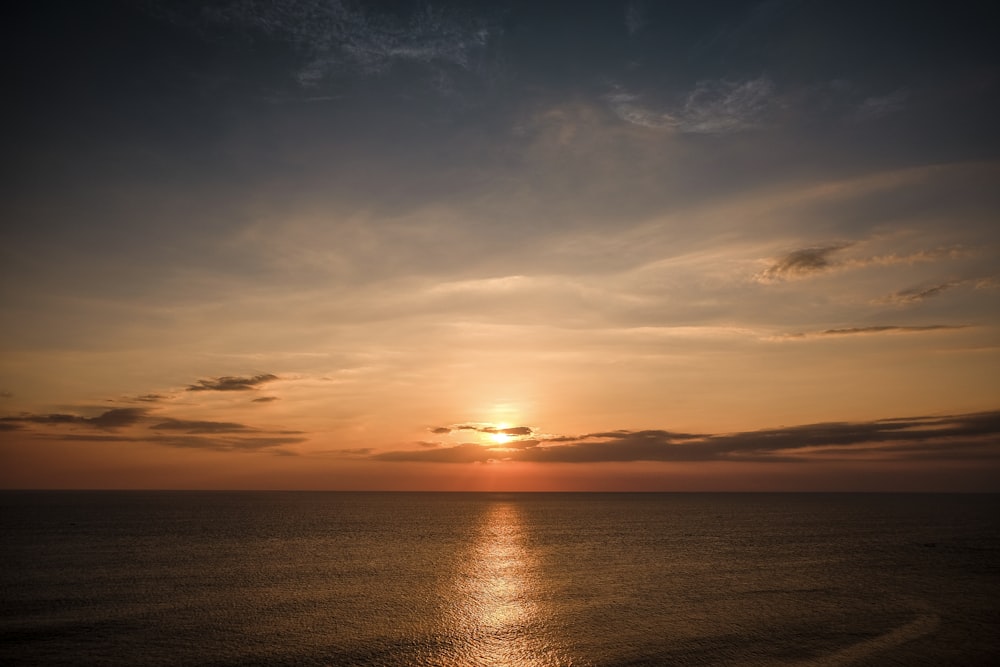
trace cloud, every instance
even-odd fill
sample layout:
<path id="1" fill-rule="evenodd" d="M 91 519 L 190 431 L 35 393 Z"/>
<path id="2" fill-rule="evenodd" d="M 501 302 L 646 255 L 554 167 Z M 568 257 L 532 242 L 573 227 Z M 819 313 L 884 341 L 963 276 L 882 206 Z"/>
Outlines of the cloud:
<path id="1" fill-rule="evenodd" d="M 503 448 L 472 443 L 430 450 L 391 451 L 373 455 L 373 460 L 445 463 L 481 463 L 498 460 L 545 463 L 590 463 L 652 461 L 673 462 L 718 461 L 769 462 L 803 462 L 822 460 L 895 459 L 981 460 L 1000 457 L 1000 410 L 962 415 L 907 417 L 861 422 L 836 422 L 723 434 L 695 434 L 656 430 L 633 431 L 623 430 L 572 436 L 555 436 L 519 449 L 507 446 Z"/>
<path id="2" fill-rule="evenodd" d="M 531 435 L 533 431 L 530 427 L 520 426 L 515 427 L 503 428 L 487 428 L 481 429 L 481 432 L 514 436 L 522 436 Z"/>
<path id="3" fill-rule="evenodd" d="M 488 447 L 473 443 L 464 443 L 452 447 L 414 451 L 393 451 L 376 454 L 370 458 L 381 461 L 406 462 L 468 463 L 483 462 L 496 459 L 499 455 Z"/>
<path id="4" fill-rule="evenodd" d="M 225 422 L 177 419 L 173 418 L 168 418 L 148 427 L 153 431 L 179 431 L 190 434 L 242 433 L 262 433 L 286 435 L 297 435 L 303 432 L 292 430 L 285 430 L 269 431 L 234 422 Z"/>
<path id="5" fill-rule="evenodd" d="M 864 258 L 855 258 L 844 262 L 844 266 L 859 267 L 874 265 L 887 266 L 903 264 L 908 265 L 924 262 L 933 262 L 951 259 L 959 259 L 970 255 L 971 251 L 960 246 L 947 246 L 905 254 L 892 253 Z"/>
<path id="6" fill-rule="evenodd" d="M 235 433 L 240 432 L 256 431 L 257 430 L 243 424 L 230 422 L 198 421 L 175 419 L 168 419 L 157 424 L 151 425 L 149 429 L 160 431 L 180 431 L 191 434 Z"/>
<path id="7" fill-rule="evenodd" d="M 936 296 L 953 287 L 960 283 L 956 281 L 940 284 L 925 288 L 916 288 L 900 291 L 892 294 L 885 298 L 888 303 L 906 304 L 917 303 L 931 297 Z"/>
<path id="8" fill-rule="evenodd" d="M 842 251 L 862 244 L 859 242 L 845 242 L 835 244 L 807 247 L 792 251 L 776 259 L 771 260 L 767 267 L 752 277 L 757 283 L 768 284 L 807 278 L 836 270 L 859 269 L 875 266 L 911 265 L 919 263 L 959 259 L 970 254 L 969 250 L 960 246 L 944 246 L 902 254 L 892 252 L 878 255 L 843 257 L 835 256 Z M 948 287 L 962 283 L 956 282 Z"/>
<path id="9" fill-rule="evenodd" d="M 610 103 L 613 112 L 622 120 L 631 124 L 652 129 L 677 128 L 680 123 L 678 118 L 665 110 L 655 110 L 640 104 L 641 98 L 637 95 L 623 91 L 619 91 L 608 95 L 604 98 Z"/>
<path id="10" fill-rule="evenodd" d="M 134 436 L 121 436 L 106 434 L 99 435 L 91 434 L 70 433 L 68 434 L 58 434 L 45 437 L 48 439 L 60 441 L 83 442 L 127 442 L 134 443 L 138 441 Z"/>
<path id="11" fill-rule="evenodd" d="M 524 439 L 522 440 L 513 440 L 503 444 L 502 449 L 526 449 L 538 446 L 541 441 L 533 439 Z M 494 449 L 500 449 L 499 447 Z"/>
<path id="12" fill-rule="evenodd" d="M 347 448 L 343 449 L 338 449 L 324 450 L 315 453 L 326 455 L 348 458 L 352 458 L 367 457 L 375 451 L 373 448 Z"/>
<path id="13" fill-rule="evenodd" d="M 557 438 L 547 438 L 545 442 L 553 442 L 557 441 L 568 442 L 590 439 L 607 439 L 611 440 L 632 438 L 667 439 L 674 441 L 694 440 L 707 437 L 703 434 L 694 434 L 681 432 L 660 430 L 644 430 L 640 431 L 619 430 L 606 432 L 597 432 L 579 436 L 561 436 Z"/>
<path id="14" fill-rule="evenodd" d="M 640 96 L 620 88 L 605 97 L 613 112 L 622 120 L 631 124 L 654 129 L 674 129 L 682 133 L 701 134 L 719 134 L 736 132 L 759 127 L 763 122 L 774 98 L 774 86 L 766 77 L 741 81 L 705 80 L 700 82 L 684 96 L 680 103 L 660 109 L 656 109 L 643 104 Z"/>
<path id="15" fill-rule="evenodd" d="M 829 329 L 818 333 L 818 335 L 827 336 L 834 336 L 864 334 L 899 333 L 907 333 L 962 329 L 967 328 L 968 325 L 934 325 L 912 326 L 880 325 L 875 326 Z"/>
<path id="16" fill-rule="evenodd" d="M 423 66 L 440 75 L 445 67 L 468 71 L 477 70 L 481 56 L 491 41 L 502 32 L 498 21 L 464 12 L 424 5 L 407 17 L 377 12 L 364 5 L 333 0 L 328 2 L 286 2 L 264 3 L 241 0 L 232 0 L 204 10 L 201 16 L 217 23 L 266 35 L 291 45 L 303 61 L 293 76 L 302 87 L 316 87 L 326 79 L 347 74 L 366 76 L 382 75 L 401 62 Z"/>
<path id="17" fill-rule="evenodd" d="M 449 427 L 434 427 L 429 429 L 430 432 L 436 434 L 445 434 L 455 431 L 461 431 L 466 430 L 490 434 L 499 434 L 513 436 L 526 436 L 530 435 L 534 432 L 531 427 L 523 426 L 505 427 L 503 428 L 492 425 L 484 424 L 467 424 L 454 425 Z"/>
<path id="18" fill-rule="evenodd" d="M 869 97 L 863 100 L 851 114 L 851 119 L 860 122 L 872 121 L 899 112 L 905 108 L 909 95 L 906 90 L 899 90 L 887 95 Z"/>
<path id="19" fill-rule="evenodd" d="M 106 411 L 95 417 L 85 417 L 77 415 L 59 413 L 41 414 L 25 414 L 16 416 L 0 418 L 1 423 L 55 425 L 80 425 L 107 430 L 112 430 L 122 427 L 134 425 L 139 422 L 145 417 L 147 410 L 143 408 L 117 408 Z"/>
<path id="20" fill-rule="evenodd" d="M 853 244 L 842 243 L 840 244 L 803 248 L 792 252 L 780 258 L 755 276 L 757 282 L 768 283 L 799 278 L 828 270 L 835 265 L 830 256 L 848 247 Z"/>
<path id="21" fill-rule="evenodd" d="M 940 295 L 945 292 L 957 287 L 967 284 L 973 281 L 965 280 L 955 280 L 924 287 L 917 287 L 899 291 L 886 296 L 875 301 L 875 303 L 898 305 L 902 306 L 915 304 Z"/>
<path id="22" fill-rule="evenodd" d="M 803 332 L 786 334 L 775 337 L 771 340 L 797 340 L 812 339 L 820 337 L 832 337 L 862 335 L 901 334 L 914 334 L 967 329 L 971 325 L 938 325 L 913 325 L 909 326 L 895 325 L 876 325 L 861 327 L 852 327 L 836 328 L 812 332 Z"/>
<path id="23" fill-rule="evenodd" d="M 625 26 L 630 36 L 634 35 L 641 30 L 647 25 L 646 10 L 644 3 L 638 0 L 634 0 L 627 3 L 625 10 Z"/>
<path id="24" fill-rule="evenodd" d="M 297 444 L 306 440 L 302 437 L 264 436 L 233 436 L 190 433 L 192 434 L 127 436 L 80 434 L 58 434 L 51 439 L 74 442 L 125 442 L 140 445 L 151 444 L 184 449 L 197 449 L 224 452 L 254 452 L 267 450 L 274 454 L 293 455 L 294 452 L 275 449 L 286 445 Z"/>
<path id="25" fill-rule="evenodd" d="M 258 386 L 278 379 L 278 377 L 272 374 L 261 374 L 249 377 L 225 376 L 209 379 L 203 379 L 194 384 L 187 387 L 186 391 L 240 391 L 256 389 Z"/>
<path id="26" fill-rule="evenodd" d="M 263 403 L 272 402 L 280 400 L 279 397 L 273 396 L 264 396 L 266 397 L 255 398 L 250 402 L 257 403 Z"/>
<path id="27" fill-rule="evenodd" d="M 86 420 L 93 426 L 104 429 L 112 429 L 120 427 L 129 426 L 137 423 L 144 418 L 147 412 L 145 409 L 137 408 L 117 408 L 105 412 L 97 417 Z"/>
<path id="28" fill-rule="evenodd" d="M 133 401 L 150 403 L 159 402 L 165 399 L 166 397 L 159 394 L 155 394 L 151 393 L 134 397 Z"/>
<path id="29" fill-rule="evenodd" d="M 24 414 L 0 418 L 0 431 L 20 430 L 29 425 L 39 425 L 46 428 L 29 432 L 32 437 L 54 440 L 84 442 L 130 442 L 138 445 L 153 444 L 182 448 L 232 452 L 270 450 L 281 446 L 303 442 L 305 438 L 303 431 L 287 430 L 265 430 L 234 422 L 190 420 L 167 417 L 151 418 L 147 408 L 116 408 L 92 417 L 61 413 L 39 414 Z M 64 426 L 85 426 L 105 433 L 82 433 L 73 430 L 65 431 Z M 121 427 L 138 427 L 123 434 L 112 433 Z"/>
<path id="30" fill-rule="evenodd" d="M 223 452 L 251 452 L 274 449 L 282 446 L 301 443 L 306 438 L 298 437 L 279 437 L 275 436 L 231 437 L 220 436 L 206 437 L 195 434 L 171 435 L 142 438 L 142 442 L 150 442 L 164 446 L 187 449 L 202 449 Z M 292 452 L 284 451 L 283 454 L 292 454 Z"/>
<path id="31" fill-rule="evenodd" d="M 991 276 L 989 277 L 981 278 L 974 281 L 974 289 L 978 290 L 993 289 L 1000 287 L 1000 280 L 995 276 Z"/>
<path id="32" fill-rule="evenodd" d="M 694 90 L 689 93 L 680 114 L 682 131 L 698 133 L 720 133 L 744 130 L 758 126 L 767 110 L 773 96 L 774 86 L 767 78 L 760 78 L 738 82 L 719 80 L 700 81 Z"/>

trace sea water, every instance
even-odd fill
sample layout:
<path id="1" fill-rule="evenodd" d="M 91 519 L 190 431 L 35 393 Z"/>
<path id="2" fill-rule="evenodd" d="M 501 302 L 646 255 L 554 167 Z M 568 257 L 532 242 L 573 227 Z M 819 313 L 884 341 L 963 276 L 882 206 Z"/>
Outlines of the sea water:
<path id="1" fill-rule="evenodd" d="M 870 665 L 1000 665 L 1000 496 L 983 495 L 809 494 L 518 494 L 243 492 L 1 492 L 0 505 L 0 665 L 308 665 L 379 666 Z"/>

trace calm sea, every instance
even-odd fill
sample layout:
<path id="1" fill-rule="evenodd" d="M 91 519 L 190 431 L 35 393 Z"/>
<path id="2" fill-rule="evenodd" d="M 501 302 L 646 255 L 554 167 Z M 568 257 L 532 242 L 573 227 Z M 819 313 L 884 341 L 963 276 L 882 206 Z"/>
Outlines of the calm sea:
<path id="1" fill-rule="evenodd" d="M 508 494 L 208 492 L 1 492 L 0 502 L 0 665 L 309 665 L 362 666 L 887 665 L 989 665 L 1000 660 L 1000 495 L 754 494 Z"/>

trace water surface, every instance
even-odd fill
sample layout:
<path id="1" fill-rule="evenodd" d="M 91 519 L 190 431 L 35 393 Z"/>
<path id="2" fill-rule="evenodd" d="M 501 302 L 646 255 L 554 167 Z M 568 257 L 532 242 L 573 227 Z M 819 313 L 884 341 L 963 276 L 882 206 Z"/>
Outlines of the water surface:
<path id="1" fill-rule="evenodd" d="M 1000 497 L 988 495 L 808 494 L 485 494 L 213 492 L 2 492 L 0 520 L 0 663 L 15 665 L 509 665 L 513 667 L 652 665 L 991 665 L 1000 651 Z"/>

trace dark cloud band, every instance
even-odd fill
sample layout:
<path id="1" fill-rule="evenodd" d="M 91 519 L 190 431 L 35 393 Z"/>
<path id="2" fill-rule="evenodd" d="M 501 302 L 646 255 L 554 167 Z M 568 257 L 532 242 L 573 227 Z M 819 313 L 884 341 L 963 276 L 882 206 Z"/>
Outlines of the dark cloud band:
<path id="1" fill-rule="evenodd" d="M 248 377 L 228 376 L 223 376 L 215 378 L 199 380 L 196 384 L 189 385 L 186 391 L 242 391 L 255 389 L 261 385 L 278 379 L 278 377 L 272 374 L 262 374 Z"/>
<path id="2" fill-rule="evenodd" d="M 543 463 L 589 463 L 655 461 L 671 462 L 724 461 L 762 462 L 797 462 L 864 457 L 900 459 L 974 460 L 1000 457 L 1000 410 L 980 413 L 932 417 L 906 417 L 864 422 L 821 423 L 784 428 L 723 434 L 696 434 L 657 430 L 632 431 L 622 430 L 571 436 L 553 436 L 524 447 L 494 446 L 471 443 L 433 449 L 384 452 L 373 456 L 374 460 L 449 463 L 487 462 L 493 459 Z"/>
<path id="3" fill-rule="evenodd" d="M 138 423 L 145 417 L 148 411 L 143 408 L 116 408 L 105 412 L 95 417 L 87 417 L 76 415 L 59 413 L 41 414 L 27 414 L 0 418 L 0 423 L 19 425 L 24 424 L 53 425 L 81 425 L 106 430 L 111 430 L 121 427 L 130 426 Z"/>

